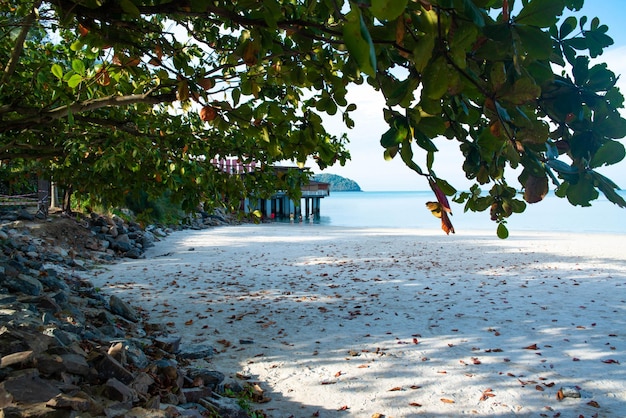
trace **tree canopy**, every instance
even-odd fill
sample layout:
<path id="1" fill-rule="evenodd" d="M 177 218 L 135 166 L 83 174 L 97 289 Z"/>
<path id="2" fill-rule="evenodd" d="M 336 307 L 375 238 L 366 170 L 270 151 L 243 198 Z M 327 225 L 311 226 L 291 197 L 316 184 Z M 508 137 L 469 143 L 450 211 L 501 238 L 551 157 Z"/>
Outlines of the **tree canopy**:
<path id="1" fill-rule="evenodd" d="M 606 65 L 591 63 L 613 42 L 598 18 L 564 16 L 583 7 L 583 0 L 181 0 L 5 0 L 0 3 L 0 55 L 3 67 L 0 82 L 0 156 L 4 176 L 32 171 L 52 178 L 88 199 L 112 205 L 141 190 L 157 197 L 166 191 L 187 210 L 202 202 L 212 205 L 250 193 L 267 194 L 277 187 L 294 191 L 302 178 L 298 172 L 276 177 L 270 165 L 288 159 L 303 166 L 311 156 L 322 169 L 349 159 L 348 135 L 329 135 L 324 125 L 325 115 L 340 114 L 348 132 L 354 125 L 351 115 L 358 105 L 345 100 L 350 85 L 366 83 L 385 98 L 384 118 L 390 127 L 379 135 L 385 158 L 399 158 L 430 185 L 442 209 L 444 229 L 450 230 L 448 196 L 465 205 L 465 210 L 489 211 L 500 236 L 506 236 L 506 218 L 543 198 L 553 182 L 557 193 L 574 205 L 587 206 L 602 193 L 612 202 L 626 207 L 616 184 L 599 172 L 602 166 L 620 163 L 626 153 L 620 139 L 626 135 L 626 122 L 618 112 L 625 100 L 615 85 L 617 77 Z M 476 183 L 470 191 L 460 192 L 433 171 L 439 141 L 456 140 L 465 159 L 461 170 Z M 210 160 L 235 156 L 243 163 L 262 163 L 245 175 L 232 176 L 212 164 Z M 519 184 L 510 185 L 504 175 L 520 167 Z M 518 187 L 524 188 L 523 201 L 515 194 Z"/>

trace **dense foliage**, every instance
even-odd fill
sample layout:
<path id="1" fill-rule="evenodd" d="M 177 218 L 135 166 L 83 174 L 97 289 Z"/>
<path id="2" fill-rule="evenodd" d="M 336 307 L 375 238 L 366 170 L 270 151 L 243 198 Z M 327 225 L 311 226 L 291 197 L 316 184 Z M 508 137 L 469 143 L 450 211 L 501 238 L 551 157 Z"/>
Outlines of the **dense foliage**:
<path id="1" fill-rule="evenodd" d="M 430 185 L 443 209 L 443 221 L 450 209 L 445 196 L 453 196 L 469 210 L 489 210 L 501 236 L 506 236 L 505 218 L 526 208 L 504 176 L 510 168 L 523 167 L 519 179 L 526 203 L 541 201 L 551 182 L 558 185 L 557 193 L 575 205 L 588 205 L 602 192 L 617 205 L 626 206 L 614 183 L 597 171 L 603 166 L 620 162 L 626 154 L 619 140 L 626 135 L 626 123 L 616 109 L 623 107 L 623 97 L 615 86 L 616 76 L 603 64 L 589 63 L 613 42 L 598 19 L 562 17 L 563 12 L 580 10 L 584 0 L 261 0 L 5 0 L 0 3 L 0 147 L 3 175 L 17 178 L 26 171 L 50 177 L 86 198 L 112 205 L 142 191 L 156 197 L 167 191 L 188 210 L 200 202 L 215 205 L 225 201 L 233 207 L 247 193 L 269 194 L 276 187 L 294 191 L 302 178 L 295 169 L 293 175 L 275 176 L 270 165 L 283 159 L 303 163 L 312 156 L 321 169 L 348 158 L 347 138 L 328 135 L 323 123 L 324 115 L 341 114 L 347 129 L 355 125 L 349 114 L 357 107 L 345 99 L 349 85 L 367 83 L 386 98 L 384 114 L 389 127 L 380 140 L 386 159 L 398 156 Z M 465 160 L 461 169 L 477 183 L 469 193 L 459 193 L 433 171 L 438 141 L 457 140 Z M 211 160 L 230 156 L 257 166 L 246 174 L 232 175 L 216 167 Z"/>
<path id="2" fill-rule="evenodd" d="M 355 181 L 338 175 L 326 173 L 321 173 L 313 176 L 313 180 L 316 181 L 330 184 L 330 191 L 361 191 L 361 187 Z"/>

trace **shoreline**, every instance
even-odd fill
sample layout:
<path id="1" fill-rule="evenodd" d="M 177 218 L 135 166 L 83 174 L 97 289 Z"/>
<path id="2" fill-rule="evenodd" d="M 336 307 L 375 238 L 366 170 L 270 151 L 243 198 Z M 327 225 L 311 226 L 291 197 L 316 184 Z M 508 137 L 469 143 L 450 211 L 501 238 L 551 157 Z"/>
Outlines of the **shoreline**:
<path id="1" fill-rule="evenodd" d="M 141 306 L 155 320 L 173 323 L 175 329 L 184 334 L 183 343 L 207 342 L 219 352 L 211 361 L 219 368 L 259 383 L 270 402 L 253 405 L 272 417 L 305 416 L 371 416 L 376 413 L 389 417 L 458 415 L 468 413 L 486 416 L 501 415 L 578 414 L 608 416 L 626 415 L 626 375 L 621 370 L 626 344 L 623 289 L 626 284 L 626 256 L 620 254 L 624 236 L 604 234 L 546 233 L 521 232 L 501 241 L 490 231 L 467 231 L 448 237 L 439 230 L 339 227 L 318 224 L 310 228 L 269 223 L 175 232 L 148 250 L 144 260 L 123 261 L 106 267 L 89 280 L 96 286 Z M 557 399 L 558 390 L 580 387 L 580 398 Z"/>

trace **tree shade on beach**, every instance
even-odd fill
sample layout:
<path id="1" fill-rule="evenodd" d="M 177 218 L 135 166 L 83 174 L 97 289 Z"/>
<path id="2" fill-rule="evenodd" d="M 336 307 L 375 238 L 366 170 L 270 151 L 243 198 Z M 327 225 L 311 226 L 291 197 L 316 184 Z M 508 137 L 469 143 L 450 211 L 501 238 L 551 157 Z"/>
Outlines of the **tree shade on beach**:
<path id="1" fill-rule="evenodd" d="M 347 135 L 331 136 L 323 124 L 327 115 L 340 115 L 348 130 L 356 123 L 350 116 L 359 103 L 347 103 L 346 94 L 351 85 L 365 83 L 385 98 L 383 113 L 389 129 L 379 133 L 385 159 L 400 158 L 413 173 L 425 179 L 446 214 L 448 195 L 472 211 L 489 211 L 501 237 L 507 236 L 506 218 L 543 199 L 551 182 L 558 186 L 556 193 L 574 205 L 587 206 L 602 193 L 615 204 L 626 206 L 617 185 L 600 173 L 603 166 L 621 163 L 626 153 L 620 139 L 626 135 L 626 122 L 618 112 L 625 100 L 615 85 L 617 77 L 606 65 L 592 63 L 612 42 L 607 27 L 596 18 L 566 16 L 583 8 L 583 0 L 534 0 L 517 2 L 504 0 L 363 0 L 352 2 L 332 0 L 193 0 L 179 1 L 127 0 L 3 1 L 0 11 L 0 55 L 3 66 L 0 81 L 0 156 L 4 178 L 20 179 L 26 171 L 52 178 L 89 200 L 107 205 L 123 204 L 125 196 L 142 193 L 155 197 L 167 192 L 188 211 L 201 202 L 211 206 L 235 201 L 251 193 L 264 197 L 281 187 L 296 196 L 302 173 L 295 169 L 277 177 L 270 165 L 289 159 L 303 167 L 309 157 L 322 169 L 349 159 Z M 469 191 L 459 192 L 432 169 L 439 155 L 437 141 L 458 140 L 465 175 L 476 182 Z M 217 157 L 237 157 L 242 163 L 260 162 L 246 175 L 234 176 L 207 163 Z M 509 185 L 510 175 L 518 175 L 516 184 Z M 516 189 L 524 188 L 523 200 L 517 197 Z"/>

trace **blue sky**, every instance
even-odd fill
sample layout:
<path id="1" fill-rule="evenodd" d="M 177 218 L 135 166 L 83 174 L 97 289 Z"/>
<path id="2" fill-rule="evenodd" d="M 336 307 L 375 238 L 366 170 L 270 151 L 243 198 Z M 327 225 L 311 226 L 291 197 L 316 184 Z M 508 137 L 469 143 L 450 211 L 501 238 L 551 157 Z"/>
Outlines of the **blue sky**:
<path id="1" fill-rule="evenodd" d="M 335 134 L 346 132 L 350 140 L 349 149 L 353 158 L 343 167 L 338 165 L 328 168 L 323 172 L 341 175 L 354 180 L 366 191 L 395 191 L 428 190 L 428 185 L 425 179 L 407 168 L 398 157 L 390 162 L 383 160 L 383 150 L 379 143 L 380 137 L 388 128 L 383 119 L 382 110 L 384 103 L 379 94 L 364 86 L 350 86 L 348 100 L 357 104 L 358 108 L 352 115 L 357 127 L 347 131 L 340 121 L 330 120 L 328 124 L 329 131 Z M 614 45 L 607 49 L 598 61 L 607 63 L 609 68 L 622 77 L 617 84 L 626 96 L 626 0 L 585 0 L 585 5 L 579 15 L 585 15 L 591 18 L 598 17 L 601 23 L 609 26 L 609 34 L 614 40 Z M 436 141 L 439 151 L 434 169 L 438 176 L 446 179 L 459 190 L 467 189 L 472 183 L 466 179 L 462 170 L 462 157 L 458 148 L 458 142 L 439 137 Z M 621 188 L 626 189 L 626 160 L 620 165 L 599 170 L 618 184 Z M 516 174 L 511 172 L 508 177 L 510 184 L 517 187 Z M 309 164 L 311 168 L 315 169 L 315 164 Z"/>

